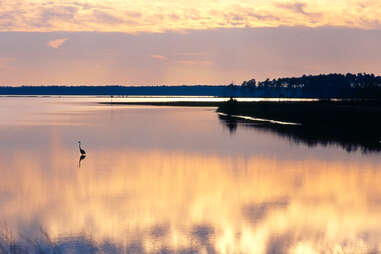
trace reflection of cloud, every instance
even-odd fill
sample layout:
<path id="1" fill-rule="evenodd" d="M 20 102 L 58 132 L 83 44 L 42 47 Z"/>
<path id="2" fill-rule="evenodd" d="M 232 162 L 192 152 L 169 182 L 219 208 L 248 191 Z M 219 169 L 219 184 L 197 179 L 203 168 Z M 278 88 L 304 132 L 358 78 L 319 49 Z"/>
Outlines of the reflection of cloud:
<path id="1" fill-rule="evenodd" d="M 72 120 L 85 119 L 103 124 L 101 128 L 71 128 L 65 127 L 55 132 L 53 128 L 26 128 L 30 131 L 16 131 L 10 136 L 3 130 L 2 140 L 0 189 L 12 199 L 1 199 L 0 217 L 9 224 L 12 229 L 36 228 L 33 221 L 41 223 L 54 240 L 58 236 L 70 234 L 76 236 L 88 231 L 94 239 L 90 244 L 88 239 L 58 239 L 56 243 L 69 253 L 91 250 L 118 251 L 122 248 L 130 253 L 192 253 L 230 253 L 249 253 L 254 248 L 259 248 L 258 253 L 276 253 L 276 249 L 307 248 L 308 244 L 318 253 L 324 253 L 322 247 L 353 244 L 353 250 L 363 241 L 369 251 L 378 244 L 379 236 L 380 209 L 367 203 L 370 196 L 379 197 L 381 173 L 377 161 L 363 159 L 344 162 L 335 156 L 332 160 L 307 157 L 302 160 L 289 158 L 283 159 L 252 154 L 246 157 L 217 152 L 205 153 L 203 149 L 198 151 L 158 147 L 140 149 L 134 142 L 134 138 L 140 142 L 144 135 L 129 135 L 123 145 L 114 142 L 126 133 L 133 133 L 129 126 L 144 126 L 136 123 L 140 110 L 130 115 L 117 118 L 121 123 L 117 127 L 103 120 L 95 115 L 78 115 Z M 86 164 L 86 170 L 77 170 L 77 154 L 73 153 L 71 143 L 60 144 L 79 131 L 93 140 L 92 153 Z M 54 141 L 43 145 L 40 139 L 44 132 L 51 133 Z M 166 118 L 156 112 L 158 118 L 165 121 L 166 131 L 173 134 Z M 182 111 L 177 116 L 194 119 Z M 295 179 L 300 177 L 306 181 L 295 185 Z M 260 139 L 255 139 L 256 146 L 261 144 Z M 105 202 L 116 197 L 115 202 Z M 365 237 L 363 232 L 368 232 L 370 236 Z M 106 131 L 109 135 L 105 136 L 100 135 Z M 10 142 L 14 149 L 8 149 Z M 161 129 L 155 124 L 155 130 Z M 29 142 L 34 137 L 37 141 Z M 16 140 L 11 136 L 19 136 Z"/>
<path id="2" fill-rule="evenodd" d="M 47 45 L 50 47 L 57 49 L 58 48 L 62 46 L 64 42 L 68 40 L 67 38 L 62 38 L 64 39 L 58 39 L 50 41 L 49 41 Z"/>
<path id="3" fill-rule="evenodd" d="M 169 225 L 167 224 L 162 224 L 164 225 L 159 225 L 152 227 L 151 232 L 152 236 L 155 238 L 161 238 L 166 236 L 169 232 Z"/>
<path id="4" fill-rule="evenodd" d="M 126 253 L 129 254 L 142 254 L 146 253 L 142 242 L 138 240 L 138 241 L 133 242 L 128 245 L 126 249 Z"/>
<path id="5" fill-rule="evenodd" d="M 214 232 L 214 231 L 213 227 L 206 225 L 198 225 L 193 228 L 192 235 L 194 235 L 200 242 L 204 243 L 209 242 L 210 238 L 213 236 Z"/>
<path id="6" fill-rule="evenodd" d="M 251 222 L 255 223 L 262 220 L 273 210 L 282 209 L 287 208 L 288 204 L 288 202 L 285 198 L 285 200 L 274 201 L 259 203 L 254 203 L 244 207 L 243 212 L 247 219 Z"/>
<path id="7" fill-rule="evenodd" d="M 284 254 L 289 253 L 289 249 L 292 243 L 291 234 L 284 233 L 286 234 L 279 234 L 281 235 L 276 234 L 272 235 L 268 240 L 266 254 Z"/>

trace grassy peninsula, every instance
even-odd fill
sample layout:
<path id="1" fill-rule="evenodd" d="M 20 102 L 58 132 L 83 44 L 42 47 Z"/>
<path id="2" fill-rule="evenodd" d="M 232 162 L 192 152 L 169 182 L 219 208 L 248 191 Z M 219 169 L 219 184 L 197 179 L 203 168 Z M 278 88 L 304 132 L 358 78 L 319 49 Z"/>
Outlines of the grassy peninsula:
<path id="1" fill-rule="evenodd" d="M 218 107 L 217 111 L 226 114 L 221 119 L 231 128 L 237 122 L 248 122 L 247 120 L 234 118 L 237 116 L 247 116 L 258 118 L 268 119 L 285 122 L 299 123 L 300 125 L 256 124 L 252 127 L 274 132 L 281 136 L 286 136 L 298 141 L 311 145 L 319 143 L 322 144 L 335 143 L 341 145 L 348 151 L 355 150 L 360 147 L 365 151 L 381 151 L 381 101 L 376 100 L 360 101 L 362 100 L 342 101 L 331 101 L 291 102 L 239 102 L 232 99 Z"/>
<path id="2" fill-rule="evenodd" d="M 381 117 L 381 101 L 377 100 L 369 100 L 365 101 L 361 100 L 335 101 L 328 100 L 310 101 L 280 101 L 240 102 L 232 99 L 218 106 L 217 112 L 222 112 L 227 114 L 242 115 L 275 120 L 300 123 L 305 126 L 338 127 L 354 128 L 355 126 L 361 129 L 365 128 L 370 129 L 381 127 L 380 115 Z"/>

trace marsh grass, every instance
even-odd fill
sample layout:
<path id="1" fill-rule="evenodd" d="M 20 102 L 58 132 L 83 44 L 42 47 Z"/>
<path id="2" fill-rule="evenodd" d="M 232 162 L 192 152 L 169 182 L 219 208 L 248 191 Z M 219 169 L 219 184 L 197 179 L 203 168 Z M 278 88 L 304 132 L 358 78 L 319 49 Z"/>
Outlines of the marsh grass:
<path id="1" fill-rule="evenodd" d="M 76 236 L 70 236 L 60 237 L 53 239 L 46 231 L 41 228 L 40 232 L 36 233 L 31 236 L 20 235 L 16 235 L 6 228 L 0 229 L 0 254 L 93 254 L 97 253 L 104 254 L 151 254 L 162 253 L 170 254 L 181 253 L 185 254 L 208 253 L 217 253 L 212 244 L 213 230 L 203 226 L 192 230 L 189 234 L 191 245 L 185 246 L 176 249 L 157 242 L 162 237 L 157 235 L 152 238 L 152 233 L 150 232 L 146 235 L 131 239 L 126 239 L 126 244 L 119 243 L 111 240 L 96 241 L 90 233 L 82 233 Z M 147 250 L 147 246 L 151 249 Z M 160 235 L 163 233 L 157 233 Z"/>
<path id="2" fill-rule="evenodd" d="M 116 244 L 104 243 L 100 243 L 94 240 L 91 236 L 87 234 L 79 236 L 75 236 L 52 239 L 46 231 L 41 228 L 39 233 L 33 239 L 24 235 L 20 235 L 16 238 L 14 234 L 7 228 L 3 228 L 0 234 L 0 254 L 53 254 L 76 253 L 123 253 L 117 251 Z M 112 245 L 112 248 L 108 247 Z"/>

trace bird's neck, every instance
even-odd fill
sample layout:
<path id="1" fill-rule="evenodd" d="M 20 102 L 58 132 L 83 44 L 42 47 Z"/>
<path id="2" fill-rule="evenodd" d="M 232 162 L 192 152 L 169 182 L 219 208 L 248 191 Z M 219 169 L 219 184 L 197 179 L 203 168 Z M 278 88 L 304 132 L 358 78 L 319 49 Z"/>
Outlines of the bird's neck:
<path id="1" fill-rule="evenodd" d="M 79 142 L 79 147 L 81 150 L 81 144 Z"/>

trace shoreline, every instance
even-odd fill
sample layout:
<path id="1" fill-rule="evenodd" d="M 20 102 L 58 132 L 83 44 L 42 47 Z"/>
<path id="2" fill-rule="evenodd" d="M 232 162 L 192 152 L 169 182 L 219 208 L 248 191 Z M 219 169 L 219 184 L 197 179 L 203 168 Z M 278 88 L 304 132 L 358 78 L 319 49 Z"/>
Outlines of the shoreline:
<path id="1" fill-rule="evenodd" d="M 98 104 L 107 105 L 111 105 L 109 106 L 116 105 L 131 105 L 152 106 L 166 106 L 185 107 L 218 107 L 227 102 L 199 102 L 193 101 L 195 102 L 189 101 L 190 102 L 184 101 L 175 101 L 173 102 L 98 102 Z"/>
<path id="2" fill-rule="evenodd" d="M 305 126 L 333 126 L 348 127 L 359 124 L 370 123 L 381 127 L 381 123 L 377 117 L 381 116 L 381 101 L 328 101 L 298 102 L 270 102 L 266 101 L 258 102 L 239 102 L 233 99 L 225 103 L 222 103 L 216 111 L 230 115 L 241 115 L 259 118 L 271 119 L 277 121 L 293 122 L 301 124 Z"/>
<path id="3" fill-rule="evenodd" d="M 377 119 L 381 116 L 381 101 L 338 101 L 290 102 L 271 102 L 267 101 L 253 102 L 239 102 L 234 99 L 226 102 L 103 102 L 98 104 L 107 105 L 139 105 L 162 106 L 187 107 L 212 107 L 216 108 L 216 115 L 233 133 L 239 124 L 249 128 L 255 128 L 259 130 L 272 132 L 280 136 L 288 137 L 292 140 L 298 140 L 308 145 L 315 144 L 337 144 L 343 147 L 348 151 L 353 151 L 360 147 L 364 152 L 381 151 L 381 120 Z"/>
<path id="4" fill-rule="evenodd" d="M 339 145 L 349 152 L 355 151 L 359 148 L 364 152 L 381 152 L 381 121 L 379 118 L 381 115 L 381 101 L 353 102 L 334 102 L 330 101 L 308 102 L 283 102 L 275 103 L 271 102 L 243 103 L 231 100 L 217 108 L 217 112 L 225 115 L 219 118 L 225 122 L 228 127 L 233 129 L 240 123 L 249 123 L 249 127 L 265 131 L 269 131 L 283 137 L 287 137 L 292 140 L 310 145 L 318 144 L 325 145 L 330 143 Z M 248 121 L 249 117 L 259 118 L 267 120 L 270 119 L 273 121 L 262 122 L 256 121 Z M 293 125 L 277 124 L 278 121 L 284 123 L 299 123 L 299 125 Z M 240 119 L 233 116 L 246 116 Z"/>
<path id="5" fill-rule="evenodd" d="M 229 116 L 241 118 L 245 118 L 249 121 L 269 122 L 274 124 L 291 123 L 291 125 L 297 125 L 305 127 L 336 128 L 352 129 L 355 128 L 369 132 L 370 130 L 381 134 L 381 120 L 377 119 L 381 116 L 381 101 L 376 100 L 372 101 L 277 101 L 266 101 L 244 102 L 239 102 L 234 99 L 227 101 L 212 102 L 184 101 L 160 102 L 97 102 L 97 104 L 104 105 L 116 105 L 123 106 L 134 105 L 186 107 L 217 107 L 216 112 Z"/>

